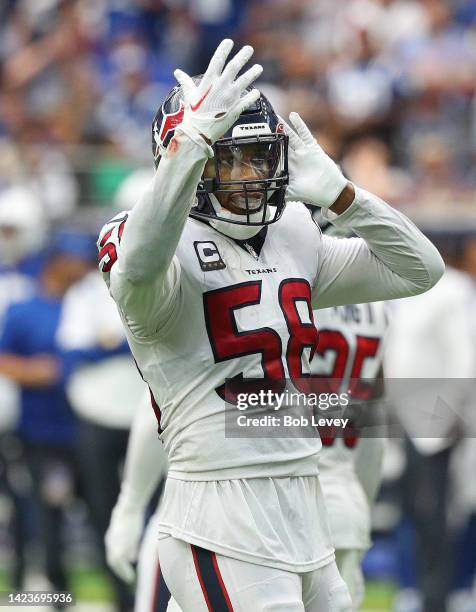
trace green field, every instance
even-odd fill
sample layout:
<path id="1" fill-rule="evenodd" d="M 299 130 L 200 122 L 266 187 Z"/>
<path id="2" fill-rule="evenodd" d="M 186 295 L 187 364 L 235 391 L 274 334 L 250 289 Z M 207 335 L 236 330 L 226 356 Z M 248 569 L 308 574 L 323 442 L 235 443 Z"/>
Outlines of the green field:
<path id="1" fill-rule="evenodd" d="M 107 602 L 111 601 L 111 593 L 106 576 L 101 570 L 89 569 L 83 569 L 72 572 L 71 577 L 72 588 L 79 602 Z M 394 588 L 390 583 L 376 582 L 368 582 L 366 588 L 366 596 L 363 608 L 365 611 L 380 612 L 386 612 L 391 610 L 391 603 L 394 592 Z M 6 572 L 0 572 L 0 591 L 6 591 L 9 587 Z"/>

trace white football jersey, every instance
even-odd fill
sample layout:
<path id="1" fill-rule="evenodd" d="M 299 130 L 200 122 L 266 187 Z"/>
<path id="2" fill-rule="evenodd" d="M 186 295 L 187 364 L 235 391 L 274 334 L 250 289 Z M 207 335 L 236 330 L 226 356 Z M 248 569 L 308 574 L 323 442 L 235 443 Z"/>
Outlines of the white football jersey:
<path id="1" fill-rule="evenodd" d="M 160 514 L 160 530 L 221 553 L 253 562 L 263 561 L 277 567 L 299 571 L 312 570 L 328 562 L 332 554 L 322 495 L 317 480 L 317 454 L 321 446 L 318 433 L 313 438 L 225 437 L 223 381 L 241 375 L 245 378 L 262 378 L 265 374 L 287 378 L 309 371 L 308 351 L 304 350 L 298 372 L 285 353 L 293 332 L 302 341 L 314 346 L 318 336 L 312 323 L 311 290 L 316 272 L 319 231 L 304 206 L 289 207 L 281 221 L 270 227 L 259 258 L 205 224 L 193 219 L 187 222 L 176 253 L 180 266 L 180 293 L 162 331 L 146 341 L 131 332 L 132 323 L 128 321 L 128 338 L 140 371 L 150 387 L 158 410 L 161 437 L 169 458 L 168 478 Z M 293 528 L 290 532 L 282 518 L 283 509 L 286 515 L 293 515 Z M 295 499 L 304 496 L 309 502 L 295 508 Z M 321 518 L 309 526 L 309 513 Z M 249 529 L 249 523 L 257 525 L 257 533 Z M 235 513 L 227 514 L 227 508 L 235 508 Z M 312 477 L 310 481 L 292 477 Z M 242 490 L 245 477 L 249 484 Z"/>
<path id="2" fill-rule="evenodd" d="M 269 226 L 260 253 L 247 249 L 203 223 L 188 216 L 206 160 L 204 151 L 184 135 L 177 140 L 179 153 L 171 152 L 162 158 L 150 188 L 130 213 L 120 214 L 100 232 L 100 268 L 119 309 L 135 361 L 152 392 L 161 435 L 170 462 L 161 512 L 160 531 L 227 556 L 296 571 L 311 571 L 328 562 L 333 556 L 317 474 L 317 455 L 321 447 L 320 438 L 226 437 L 223 386 L 227 378 L 270 378 L 280 382 L 310 373 L 309 357 L 318 340 L 311 310 L 351 302 L 364 302 L 401 297 L 428 290 L 442 274 L 442 260 L 432 245 L 406 218 L 374 196 L 357 188 L 355 202 L 333 224 L 351 227 L 361 238 L 340 240 L 322 236 L 306 208 L 300 203 L 288 204 L 281 219 Z"/>
<path id="3" fill-rule="evenodd" d="M 288 207 L 281 221 L 269 228 L 259 259 L 229 238 L 220 234 L 206 224 L 193 219 L 187 222 L 176 253 L 180 266 L 180 289 L 163 328 L 152 338 L 143 339 L 134 334 L 128 321 L 128 335 L 132 350 L 143 377 L 150 387 L 160 411 L 161 436 L 170 459 L 169 476 L 191 480 L 207 480 L 260 477 L 264 475 L 287 476 L 316 474 L 316 454 L 320 448 L 320 438 L 288 439 L 224 438 L 225 425 L 223 391 L 224 381 L 241 375 L 245 378 L 291 377 L 289 367 L 297 368 L 285 354 L 293 332 L 298 340 L 313 345 L 317 342 L 317 332 L 308 326 L 312 323 L 311 290 L 315 277 L 319 231 L 304 206 Z M 293 372 L 293 377 L 309 371 L 308 351 L 303 351 L 299 371 Z M 294 329 L 288 330 L 288 321 L 295 321 Z M 266 467 L 261 461 L 266 456 Z"/>
<path id="4" fill-rule="evenodd" d="M 383 339 L 387 326 L 387 318 L 384 302 L 342 306 L 315 311 L 314 315 L 319 334 L 319 342 L 317 351 L 311 365 L 313 373 L 326 376 L 333 379 L 342 379 L 342 391 L 348 390 L 350 379 L 365 378 L 367 383 L 378 376 L 382 364 L 383 348 Z M 355 458 L 357 446 L 370 442 L 365 439 L 358 439 L 358 433 L 349 428 L 338 435 L 328 432 L 321 432 L 323 447 L 319 457 L 319 467 L 320 479 L 326 503 L 333 545 L 337 549 L 356 549 L 365 550 L 370 544 L 370 505 L 356 471 Z"/>
<path id="5" fill-rule="evenodd" d="M 433 454 L 452 445 L 454 441 L 454 433 L 459 428 L 467 435 L 473 435 L 476 430 L 476 419 L 474 415 L 474 394 L 472 381 L 476 370 L 476 349 L 473 332 L 474 326 L 474 284 L 468 275 L 448 266 L 438 285 L 423 295 L 399 301 L 392 305 L 392 321 L 385 350 L 385 367 L 387 376 L 394 378 L 415 378 L 445 380 L 467 379 L 467 387 L 462 382 L 448 387 L 445 398 L 452 403 L 453 409 L 445 414 L 445 418 L 433 426 L 434 437 L 417 437 L 411 434 L 412 442 L 422 454 Z M 403 425 L 410 433 L 415 431 L 411 413 L 407 413 L 407 402 L 401 404 L 397 394 L 393 405 Z"/>

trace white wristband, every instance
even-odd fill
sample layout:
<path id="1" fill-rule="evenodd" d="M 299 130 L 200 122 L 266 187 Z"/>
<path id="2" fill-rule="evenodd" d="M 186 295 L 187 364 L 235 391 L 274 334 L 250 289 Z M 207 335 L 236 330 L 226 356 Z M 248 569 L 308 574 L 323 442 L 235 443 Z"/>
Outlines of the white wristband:
<path id="1" fill-rule="evenodd" d="M 194 128 L 183 123 L 176 127 L 176 132 L 181 132 L 189 138 L 204 150 L 208 158 L 214 157 L 214 152 L 212 147 L 206 142 L 204 137 Z"/>

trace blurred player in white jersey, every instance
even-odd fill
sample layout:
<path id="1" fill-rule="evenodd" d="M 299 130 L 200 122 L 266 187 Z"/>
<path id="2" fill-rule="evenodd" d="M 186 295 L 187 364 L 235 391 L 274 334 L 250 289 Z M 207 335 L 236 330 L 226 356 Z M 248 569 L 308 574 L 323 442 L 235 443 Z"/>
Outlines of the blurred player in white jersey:
<path id="1" fill-rule="evenodd" d="M 360 608 L 364 593 L 364 583 L 361 570 L 361 559 L 370 545 L 371 508 L 380 484 L 384 441 L 382 427 L 369 429 L 370 434 L 359 437 L 359 430 L 349 425 L 343 432 L 320 430 L 323 447 L 319 459 L 319 476 L 325 499 L 333 545 L 336 550 L 336 559 L 339 570 L 349 589 L 356 610 Z M 318 350 L 311 366 L 313 372 L 342 383 L 340 390 L 348 390 L 352 380 L 363 378 L 368 385 L 373 379 L 378 388 L 382 382 L 377 379 L 381 373 L 382 343 L 386 327 L 385 305 L 381 302 L 377 303 L 345 306 L 315 311 L 314 315 L 319 334 Z M 373 410 L 380 412 L 381 407 L 374 401 Z M 382 415 L 376 413 L 373 423 L 378 423 Z"/>
<path id="2" fill-rule="evenodd" d="M 203 77 L 192 78 L 181 71 L 174 72 L 179 84 L 160 107 L 153 125 L 153 147 L 157 170 L 150 187 L 131 212 L 119 215 L 104 227 L 99 239 L 100 268 L 119 309 L 134 357 L 151 391 L 169 466 L 159 519 L 159 559 L 164 578 L 175 600 L 185 612 L 203 610 L 275 610 L 325 612 L 349 612 L 352 603 L 336 567 L 317 471 L 317 455 L 322 445 L 317 437 L 225 437 L 225 410 L 235 419 L 238 413 L 224 381 L 261 379 L 269 389 L 299 389 L 310 372 L 309 361 L 318 340 L 311 309 L 396 298 L 424 292 L 437 282 L 445 267 L 436 249 L 405 217 L 374 196 L 350 184 L 333 161 L 321 149 L 297 113 L 289 116 L 294 128 L 284 126 L 265 97 L 249 86 L 263 70 L 258 64 L 238 76 L 254 51 L 246 46 L 227 63 L 233 42 L 222 41 Z M 302 201 L 324 209 L 334 225 L 350 227 L 359 238 L 338 240 L 323 236 Z"/>
<path id="3" fill-rule="evenodd" d="M 32 293 L 33 278 L 22 269 L 22 263 L 28 258 L 35 254 L 44 246 L 47 226 L 40 203 L 36 197 L 27 189 L 19 186 L 11 186 L 0 191 L 0 329 L 2 324 L 2 318 L 9 305 L 25 298 Z M 0 376 L 0 431 L 9 428 L 15 420 L 18 410 L 16 387 L 10 380 Z"/>
<path id="4" fill-rule="evenodd" d="M 319 476 L 324 495 L 333 545 L 335 549 L 338 568 L 349 589 L 355 610 L 360 608 L 364 594 L 364 583 L 361 567 L 362 557 L 370 545 L 371 519 L 371 509 L 380 485 L 384 446 L 383 406 L 374 400 L 383 392 L 383 341 L 387 326 L 387 309 L 383 301 L 373 303 L 342 306 L 314 311 L 314 318 L 319 334 L 319 342 L 315 357 L 311 363 L 311 371 L 321 377 L 328 377 L 338 392 L 352 390 L 356 401 L 370 395 L 373 401 L 366 406 L 372 414 L 366 413 L 363 420 L 369 427 L 361 432 L 353 422 L 341 432 L 327 428 L 319 428 L 323 447 L 319 457 Z M 331 225 L 318 217 L 321 228 L 325 235 L 340 236 Z M 358 380 L 363 384 L 364 393 L 359 393 Z M 349 414 L 352 420 L 352 410 Z"/>
<path id="5" fill-rule="evenodd" d="M 399 612 L 410 608 L 424 612 L 444 612 L 447 608 L 446 601 L 451 584 L 450 539 L 448 512 L 450 481 L 449 463 L 459 430 L 461 437 L 472 437 L 474 430 L 474 394 L 467 397 L 471 384 L 467 388 L 464 383 L 474 378 L 476 359 L 474 340 L 471 333 L 474 319 L 474 286 L 467 275 L 449 265 L 439 284 L 425 295 L 399 301 L 392 305 L 391 323 L 385 350 L 386 377 L 408 379 L 428 379 L 419 385 L 424 391 L 439 381 L 447 381 L 445 400 L 451 402 L 451 410 L 444 413 L 444 417 L 434 421 L 431 429 L 426 436 L 415 434 L 415 422 L 407 411 L 408 400 L 395 397 L 394 404 L 408 436 L 406 443 L 406 467 L 402 481 L 403 488 L 402 503 L 404 516 L 411 520 L 415 528 L 414 550 L 419 574 L 418 586 L 422 594 L 406 587 L 397 596 L 394 609 Z M 453 255 L 444 236 L 435 235 L 452 260 Z M 469 410 L 465 415 L 464 407 L 468 402 Z M 429 406 L 424 405 L 423 410 L 427 411 Z M 470 487 L 467 478 L 466 487 Z"/>
<path id="6" fill-rule="evenodd" d="M 4 315 L 11 304 L 28 298 L 33 293 L 36 274 L 39 272 L 41 258 L 40 253 L 46 240 L 47 226 L 41 203 L 31 191 L 18 184 L 0 189 L 0 332 L 3 325 Z M 0 488 L 5 487 L 14 504 L 13 522 L 12 529 L 14 536 L 15 552 L 12 582 L 16 589 L 22 587 L 24 575 L 24 534 L 20 519 L 20 508 L 17 504 L 19 490 L 18 479 L 10 476 L 14 471 L 9 464 L 18 461 L 18 440 L 16 443 L 15 460 L 10 457 L 11 440 L 8 444 L 8 435 L 17 425 L 20 408 L 18 387 L 13 381 L 0 375 L 0 471 L 2 475 Z"/>
<path id="7" fill-rule="evenodd" d="M 119 479 L 125 455 L 130 426 L 146 387 L 140 377 L 127 345 L 121 320 L 98 271 L 94 270 L 69 290 L 65 297 L 57 340 L 59 346 L 70 355 L 70 370 L 66 389 L 71 406 L 78 416 L 78 447 L 80 456 L 85 498 L 88 503 L 91 521 L 103 553 L 103 541 L 112 508 L 119 492 Z M 134 205 L 152 178 L 151 170 L 136 170 L 123 181 L 115 195 L 114 206 L 116 211 Z M 129 610 L 132 598 L 129 587 L 111 573 L 112 587 L 120 610 Z"/>
<path id="8" fill-rule="evenodd" d="M 153 412 L 150 408 L 150 397 L 148 393 L 137 407 L 130 434 L 120 494 L 112 514 L 110 524 L 105 538 L 108 563 L 124 580 L 131 582 L 134 578 L 134 567 L 137 561 L 137 581 L 135 593 L 135 612 L 162 612 L 175 609 L 173 602 L 169 606 L 170 594 L 166 586 L 160 569 L 157 546 L 159 514 L 157 509 L 149 521 L 141 541 L 147 507 L 161 481 L 165 478 L 167 471 L 167 458 L 162 445 L 157 440 L 157 422 Z"/>

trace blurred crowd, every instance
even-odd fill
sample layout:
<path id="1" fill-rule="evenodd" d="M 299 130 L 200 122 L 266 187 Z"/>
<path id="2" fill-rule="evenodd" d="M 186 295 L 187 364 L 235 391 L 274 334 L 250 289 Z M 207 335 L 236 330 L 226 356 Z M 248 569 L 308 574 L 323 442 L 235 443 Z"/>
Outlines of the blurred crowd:
<path id="1" fill-rule="evenodd" d="M 180 67 L 192 75 L 202 72 L 218 42 L 227 36 L 254 45 L 256 60 L 266 68 L 259 86 L 282 116 L 297 110 L 313 130 L 324 148 L 342 164 L 349 178 L 398 206 L 432 219 L 444 214 L 460 226 L 458 235 L 437 235 L 448 262 L 460 268 L 476 304 L 476 0 L 166 0 L 0 0 L 0 376 L 0 510 L 0 568 L 9 567 L 12 586 L 24 587 L 32 549 L 41 540 L 45 575 L 58 590 L 69 587 L 64 551 L 74 547 L 86 563 L 104 563 L 102 540 L 116 496 L 132 413 L 142 396 L 142 385 L 127 350 L 120 321 L 95 268 L 95 234 L 111 213 L 132 207 L 152 172 L 150 127 L 156 108 L 174 83 L 173 68 Z M 383 498 L 377 526 L 384 535 L 367 565 L 368 574 L 391 576 L 415 595 L 421 585 L 406 556 L 413 545 L 395 487 Z M 476 492 L 457 524 L 462 553 L 455 554 L 461 578 L 446 586 L 469 594 L 474 576 L 476 541 Z M 419 462 L 399 445 L 389 453 L 388 480 L 398 481 L 406 465 Z M 449 454 L 445 451 L 443 468 L 421 473 L 442 479 L 439 525 L 445 523 Z M 124 584 L 110 574 L 118 610 L 130 610 L 132 596 Z M 462 339 L 476 338 L 464 330 L 450 339 L 458 352 Z M 71 542 L 78 527 L 90 548 Z M 64 519 L 70 525 L 66 540 L 58 526 Z M 409 603 L 398 609 L 406 612 L 421 609 Z M 431 306 L 423 305 L 424 321 Z M 473 226 L 457 221 L 470 218 Z"/>
<path id="2" fill-rule="evenodd" d="M 0 183 L 20 177 L 39 193 L 48 215 L 55 220 L 71 214 L 77 206 L 107 204 L 122 178 L 136 165 L 151 165 L 150 125 L 158 105 L 173 85 L 173 68 L 180 66 L 194 73 L 200 72 L 220 38 L 237 30 L 246 3 L 234 0 L 185 2 L 150 0 L 124 2 L 120 0 L 46 0 L 39 2 L 7 0 L 0 3 Z"/>
<path id="3" fill-rule="evenodd" d="M 0 4 L 0 182 L 21 176 L 39 193 L 49 216 L 56 219 L 69 214 L 79 205 L 107 204 L 121 180 L 135 165 L 150 165 L 150 123 L 157 105 L 173 84 L 172 68 L 179 66 L 192 74 L 201 72 L 217 42 L 227 35 L 255 46 L 257 60 L 266 67 L 260 84 L 282 114 L 296 109 L 312 126 L 325 148 L 342 162 L 350 176 L 396 203 L 408 206 L 458 206 L 474 204 L 476 135 L 476 0 L 292 0 L 41 0 L 4 0 Z"/>
<path id="4" fill-rule="evenodd" d="M 314 128 L 325 147 L 341 160 L 348 174 L 394 203 L 416 206 L 474 204 L 475 107 L 474 102 L 476 79 L 476 3 L 471 0 L 354 0 L 347 2 L 301 0 L 297 2 L 262 2 L 250 9 L 255 15 L 245 29 L 244 36 L 254 44 L 265 65 L 264 75 L 274 87 L 286 89 L 282 103 L 287 110 L 296 106 Z"/>

